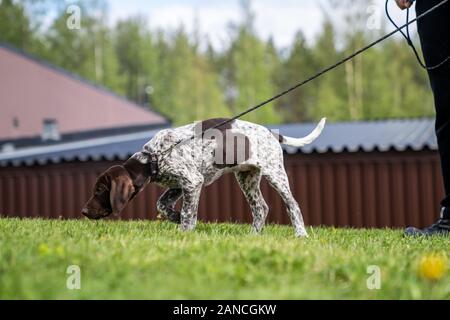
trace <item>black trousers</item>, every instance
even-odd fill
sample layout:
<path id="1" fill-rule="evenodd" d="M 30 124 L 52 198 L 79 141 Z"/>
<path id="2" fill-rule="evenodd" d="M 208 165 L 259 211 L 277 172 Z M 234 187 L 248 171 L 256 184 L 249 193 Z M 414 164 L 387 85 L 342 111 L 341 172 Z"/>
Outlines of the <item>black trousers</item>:
<path id="1" fill-rule="evenodd" d="M 450 214 L 450 60 L 446 64 L 439 68 L 428 72 L 431 86 L 433 92 L 436 112 L 436 132 L 440 155 L 446 196 L 442 202 L 442 206 L 448 208 L 446 216 Z M 425 61 L 428 66 L 436 65 L 442 61 L 450 55 L 450 2 L 418 21 L 418 29 Z M 426 11 L 443 0 L 416 0 L 416 10 L 418 15 Z"/>

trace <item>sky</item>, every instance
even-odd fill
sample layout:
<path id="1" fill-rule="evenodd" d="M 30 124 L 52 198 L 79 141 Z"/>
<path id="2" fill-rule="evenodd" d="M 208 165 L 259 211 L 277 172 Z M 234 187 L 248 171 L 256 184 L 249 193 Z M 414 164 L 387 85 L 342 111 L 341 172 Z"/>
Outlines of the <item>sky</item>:
<path id="1" fill-rule="evenodd" d="M 150 27 L 155 28 L 174 29 L 182 25 L 189 31 L 193 31 L 196 19 L 200 33 L 211 41 L 214 46 L 220 48 L 222 44 L 227 42 L 229 35 L 228 28 L 229 22 L 239 22 L 241 18 L 239 6 L 241 0 L 108 0 L 112 23 L 133 15 L 142 15 L 147 17 Z M 256 17 L 256 30 L 263 39 L 267 39 L 272 36 L 278 48 L 288 47 L 297 31 L 301 30 L 309 41 L 313 40 L 316 33 L 320 31 L 323 19 L 324 10 L 338 19 L 341 14 L 337 12 L 333 12 L 328 5 L 326 0 L 253 0 L 251 4 Z M 385 21 L 384 10 L 384 0 L 373 0 L 374 7 L 368 10 L 368 16 L 376 10 L 376 21 Z M 400 22 L 404 22 L 404 13 L 397 9 L 391 0 L 392 15 Z"/>

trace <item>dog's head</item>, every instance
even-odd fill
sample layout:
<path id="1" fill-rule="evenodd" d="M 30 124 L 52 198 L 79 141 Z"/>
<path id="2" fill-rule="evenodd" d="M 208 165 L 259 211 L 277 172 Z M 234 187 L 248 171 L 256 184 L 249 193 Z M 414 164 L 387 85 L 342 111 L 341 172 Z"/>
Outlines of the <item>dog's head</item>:
<path id="1" fill-rule="evenodd" d="M 119 214 L 131 199 L 135 191 L 131 177 L 127 170 L 122 166 L 115 166 L 108 169 L 108 170 L 98 177 L 94 187 L 93 194 L 82 210 L 82 214 L 91 219 L 98 220 L 106 217 L 112 214 Z"/>

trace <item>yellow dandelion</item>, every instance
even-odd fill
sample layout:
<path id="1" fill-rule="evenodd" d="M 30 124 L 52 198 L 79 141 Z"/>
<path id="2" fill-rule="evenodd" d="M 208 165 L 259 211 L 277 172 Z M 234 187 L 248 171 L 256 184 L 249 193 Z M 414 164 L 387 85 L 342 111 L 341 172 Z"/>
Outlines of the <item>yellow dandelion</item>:
<path id="1" fill-rule="evenodd" d="M 56 247 L 55 251 L 57 255 L 57 256 L 62 257 L 64 256 L 65 252 L 64 247 L 60 246 Z"/>
<path id="2" fill-rule="evenodd" d="M 131 266 L 135 267 L 141 265 L 141 263 L 139 259 L 135 257 L 134 257 L 130 259 L 129 262 Z"/>
<path id="3" fill-rule="evenodd" d="M 424 278 L 429 280 L 436 281 L 440 279 L 445 275 L 447 268 L 447 261 L 445 257 L 441 255 L 428 255 L 421 258 L 419 265 L 419 275 Z"/>
<path id="4" fill-rule="evenodd" d="M 43 243 L 41 243 L 38 247 L 38 251 L 41 256 L 45 256 L 51 254 L 51 249 L 47 244 Z"/>

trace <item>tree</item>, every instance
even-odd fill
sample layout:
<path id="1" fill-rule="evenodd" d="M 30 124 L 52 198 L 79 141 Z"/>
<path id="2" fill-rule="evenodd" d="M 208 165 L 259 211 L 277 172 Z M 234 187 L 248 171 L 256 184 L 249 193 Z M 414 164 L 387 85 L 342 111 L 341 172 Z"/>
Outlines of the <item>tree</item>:
<path id="1" fill-rule="evenodd" d="M 347 93 L 343 79 L 345 79 L 346 69 L 341 67 L 336 69 L 316 80 L 316 91 L 315 96 L 317 97 L 314 105 L 310 107 L 310 113 L 313 119 L 317 120 L 323 117 L 327 117 L 331 120 L 346 120 L 351 117 L 351 113 L 348 107 Z M 325 20 L 322 29 L 323 31 L 319 34 L 313 49 L 313 54 L 315 62 L 311 63 L 316 71 L 321 70 L 342 58 L 342 53 L 337 50 L 336 45 L 336 37 L 333 25 L 329 20 Z"/>
<path id="2" fill-rule="evenodd" d="M 145 18 L 138 16 L 118 22 L 115 33 L 116 39 L 116 53 L 119 63 L 120 74 L 125 80 L 125 91 L 127 97 L 142 104 L 147 101 L 147 87 L 151 86 L 151 77 L 157 65 L 157 55 L 154 49 L 152 37 L 151 33 L 147 29 L 147 22 Z"/>
<path id="3" fill-rule="evenodd" d="M 93 1 L 88 3 L 83 2 L 78 4 L 81 9 L 82 17 L 80 29 L 74 29 L 68 28 L 67 23 L 70 16 L 65 5 L 59 4 L 56 8 L 58 15 L 48 30 L 44 39 L 45 45 L 42 55 L 45 59 L 56 65 L 91 81 L 95 83 L 103 85 L 116 92 L 122 94 L 123 92 L 121 80 L 118 75 L 118 64 L 116 55 L 113 49 L 113 40 L 112 35 L 106 23 L 106 7 L 104 2 L 100 1 Z"/>
<path id="4" fill-rule="evenodd" d="M 125 82 L 119 73 L 119 65 L 118 56 L 116 55 L 114 34 L 102 23 L 98 28 L 95 34 L 96 39 L 94 44 L 95 64 L 95 78 L 97 83 L 101 84 L 120 95 L 125 95 Z"/>
<path id="5" fill-rule="evenodd" d="M 81 30 L 67 28 L 67 3 L 63 1 L 41 0 L 0 0 L 0 41 L 13 45 L 91 81 L 104 86 L 138 103 L 151 106 L 178 124 L 214 117 L 225 117 L 237 114 L 296 84 L 358 49 L 385 31 L 370 31 L 367 27 L 367 3 L 355 0 L 328 0 L 334 14 L 341 12 L 345 22 L 337 28 L 326 12 L 323 26 L 314 41 L 308 43 L 299 31 L 286 52 L 279 52 L 272 39 L 260 39 L 254 27 L 255 17 L 248 0 L 241 1 L 243 19 L 240 23 L 230 26 L 230 43 L 226 50 L 217 51 L 207 38 L 198 31 L 199 20 L 195 20 L 196 30 L 190 35 L 181 27 L 173 32 L 149 29 L 147 21 L 142 15 L 120 21 L 112 28 L 108 23 L 108 8 L 106 0 L 74 1 L 82 10 Z M 433 102 L 426 72 L 419 67 L 414 56 L 402 38 L 391 38 L 329 73 L 248 115 L 243 119 L 263 124 L 272 123 L 313 121 L 325 116 L 333 120 L 353 120 L 429 116 L 433 115 Z M 44 14 L 55 10 L 56 18 L 48 25 Z"/>
<path id="6" fill-rule="evenodd" d="M 277 76 L 278 91 L 284 90 L 305 79 L 314 72 L 315 63 L 313 54 L 307 44 L 303 33 L 299 31 L 296 35 L 286 60 L 282 63 L 282 67 Z M 312 116 L 311 112 L 315 102 L 316 87 L 312 84 L 297 89 L 289 94 L 280 99 L 277 103 L 278 108 L 283 116 L 284 122 L 300 122 L 312 120 Z"/>
<path id="7" fill-rule="evenodd" d="M 222 92 L 220 88 L 218 75 L 215 73 L 206 56 L 198 51 L 198 46 L 189 42 L 189 37 L 182 27 L 173 36 L 169 45 L 164 48 L 164 56 L 160 59 L 163 72 L 160 79 L 162 79 L 160 89 L 155 95 L 155 104 L 159 110 L 175 121 L 176 124 L 185 124 L 194 121 L 215 117 L 226 117 L 230 115 L 229 111 L 226 106 Z"/>
<path id="8" fill-rule="evenodd" d="M 30 20 L 26 13 L 24 1 L 2 0 L 0 3 L 0 42 L 8 43 L 20 49 L 27 49 L 31 44 L 33 37 L 33 33 L 30 26 Z"/>
<path id="9" fill-rule="evenodd" d="M 401 40 L 388 41 L 376 51 L 379 55 L 373 65 L 382 69 L 382 71 L 374 72 L 374 75 L 381 74 L 378 78 L 365 80 L 367 87 L 371 85 L 376 87 L 373 91 L 373 99 L 374 103 L 371 107 L 371 112 L 365 115 L 366 118 L 418 117 L 429 116 L 433 115 L 433 102 L 431 92 L 428 85 L 428 80 L 426 72 L 418 65 L 416 60 L 406 43 Z"/>
<path id="10" fill-rule="evenodd" d="M 343 52 L 347 55 L 357 50 L 363 46 L 368 38 L 367 34 L 369 30 L 367 28 L 367 6 L 371 4 L 371 1 L 367 2 L 363 2 L 355 0 L 346 0 L 334 3 L 334 8 L 345 7 L 345 12 L 343 16 L 345 22 L 343 35 L 346 48 Z M 353 120 L 359 120 L 363 118 L 364 100 L 363 102 L 364 92 L 363 80 L 364 76 L 364 59 L 363 55 L 359 55 L 345 64 L 345 76 L 347 88 L 347 101 L 349 118 Z"/>
<path id="11" fill-rule="evenodd" d="M 227 54 L 226 90 L 230 107 L 233 113 L 238 113 L 271 97 L 275 94 L 275 86 L 273 82 L 273 77 L 271 73 L 274 69 L 270 64 L 270 53 L 268 52 L 266 44 L 259 39 L 254 30 L 254 16 L 251 10 L 249 1 L 242 1 L 242 8 L 244 20 L 240 25 L 232 26 L 232 42 Z M 244 119 L 259 123 L 276 123 L 280 122 L 281 117 L 276 111 L 272 103 L 246 116 Z"/>

